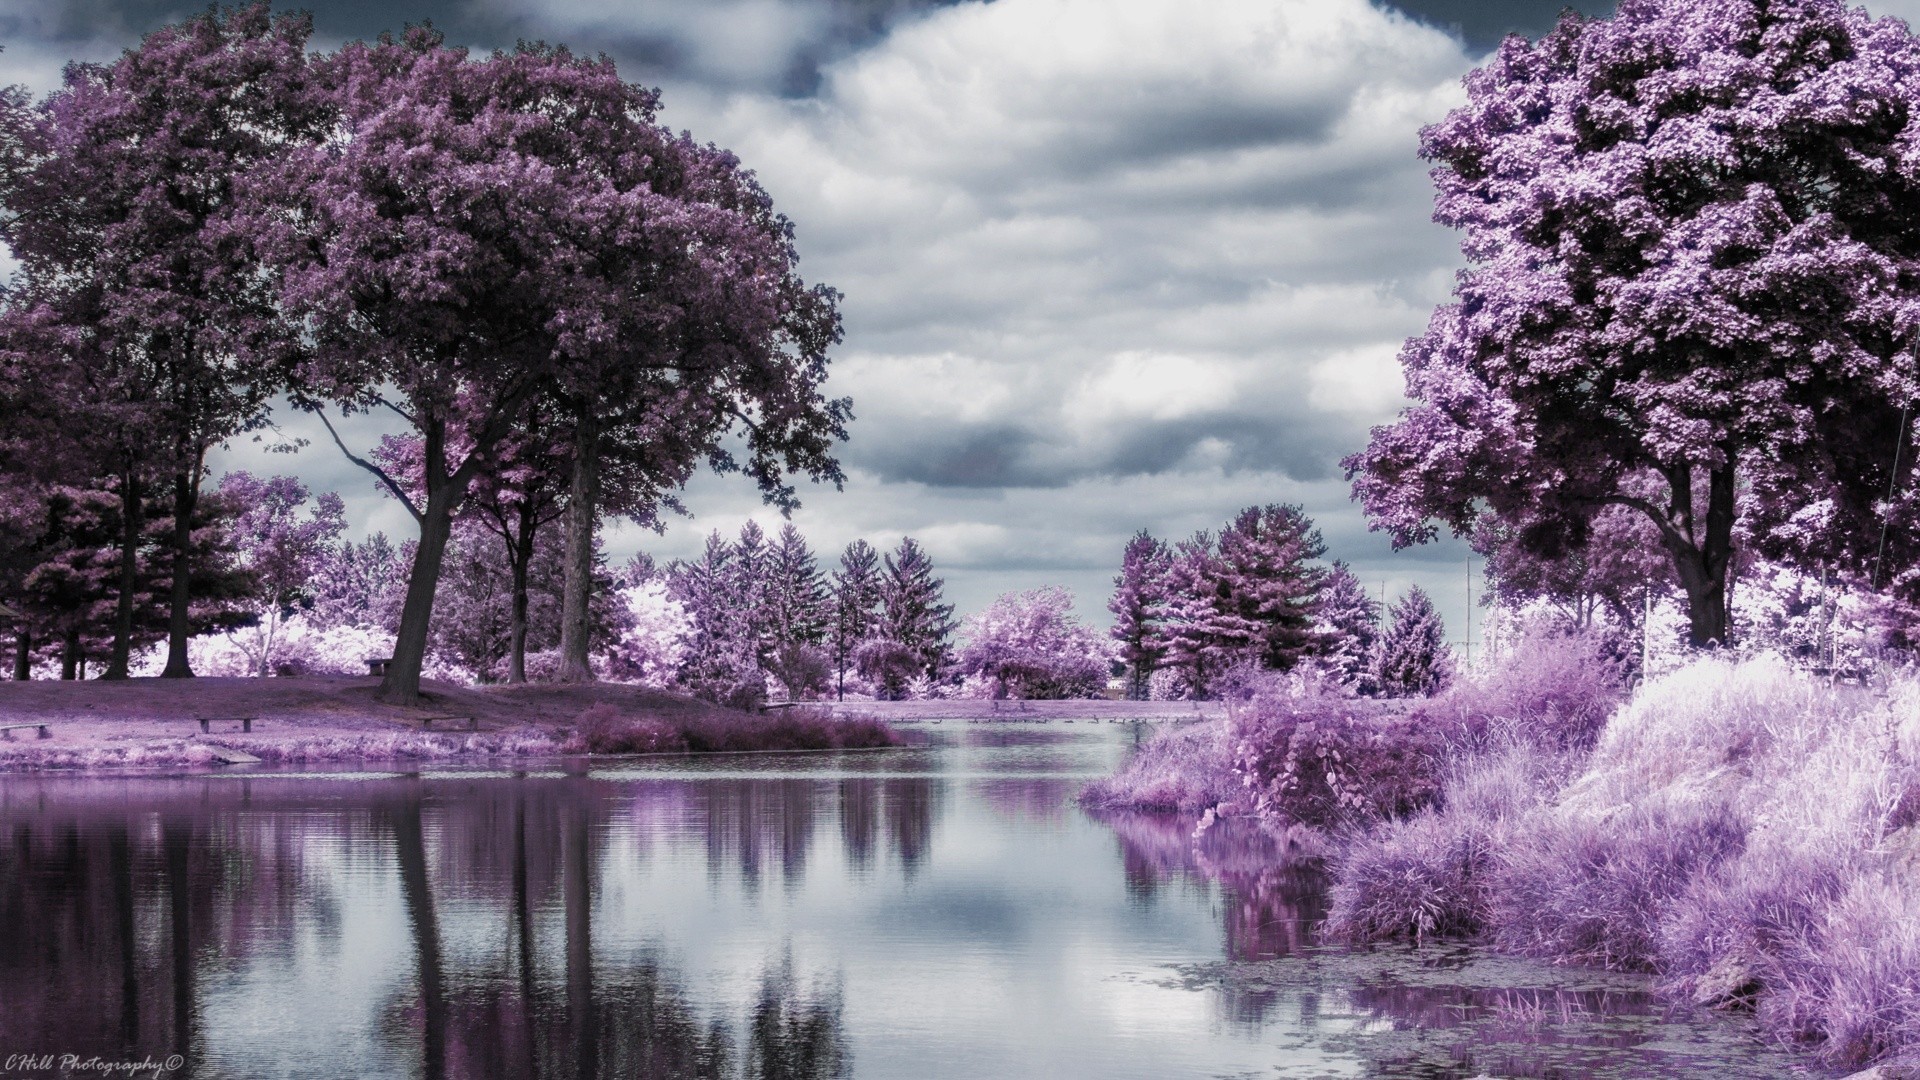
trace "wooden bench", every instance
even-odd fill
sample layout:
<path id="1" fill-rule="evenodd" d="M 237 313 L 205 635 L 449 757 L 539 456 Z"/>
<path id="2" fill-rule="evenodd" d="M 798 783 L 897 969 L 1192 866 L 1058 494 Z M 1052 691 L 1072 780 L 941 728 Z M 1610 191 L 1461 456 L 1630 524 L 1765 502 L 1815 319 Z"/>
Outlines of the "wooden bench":
<path id="1" fill-rule="evenodd" d="M 210 733 L 210 725 L 215 722 L 228 723 L 237 722 L 241 724 L 241 730 L 246 733 L 250 733 L 252 724 L 256 718 L 252 716 L 242 717 L 196 717 L 202 733 Z"/>
<path id="2" fill-rule="evenodd" d="M 452 715 L 430 716 L 420 718 L 423 729 L 431 730 L 434 721 L 467 721 L 468 730 L 477 731 L 478 727 L 477 717 Z"/>
<path id="3" fill-rule="evenodd" d="M 383 677 L 387 674 L 387 670 L 392 661 L 391 657 L 385 658 L 367 658 L 363 661 L 367 664 L 369 677 Z"/>
<path id="4" fill-rule="evenodd" d="M 13 730 L 29 728 L 36 729 L 40 739 L 50 738 L 50 725 L 43 723 L 17 723 L 19 724 L 0 725 L 0 739 L 11 741 Z"/>

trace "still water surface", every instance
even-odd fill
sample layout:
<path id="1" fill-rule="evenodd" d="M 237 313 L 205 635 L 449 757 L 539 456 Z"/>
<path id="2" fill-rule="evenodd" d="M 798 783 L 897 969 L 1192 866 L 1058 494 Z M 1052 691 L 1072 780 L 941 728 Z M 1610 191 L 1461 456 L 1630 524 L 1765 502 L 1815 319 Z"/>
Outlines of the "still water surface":
<path id="1" fill-rule="evenodd" d="M 1665 1012 L 1639 980 L 1517 963 L 1458 949 L 1343 951 L 1312 942 L 1325 884 L 1311 868 L 1282 868 L 1269 840 L 1221 826 L 1194 842 L 1191 823 L 1145 817 L 1094 819 L 1071 802 L 1080 784 L 1121 762 L 1138 736 L 1134 725 L 923 727 L 926 746 L 869 753 L 622 761 L 510 770 L 225 774 L 159 778 L 6 778 L 0 791 L 0 1056 L 53 1054 L 121 1061 L 181 1056 L 180 1076 L 242 1080 L 276 1077 L 1325 1077 L 1618 1076 L 1777 1077 L 1799 1073 L 1795 1059 L 1767 1051 L 1738 1018 Z M 55 1069 L 0 1068 L 0 1078 L 61 1076 Z"/>

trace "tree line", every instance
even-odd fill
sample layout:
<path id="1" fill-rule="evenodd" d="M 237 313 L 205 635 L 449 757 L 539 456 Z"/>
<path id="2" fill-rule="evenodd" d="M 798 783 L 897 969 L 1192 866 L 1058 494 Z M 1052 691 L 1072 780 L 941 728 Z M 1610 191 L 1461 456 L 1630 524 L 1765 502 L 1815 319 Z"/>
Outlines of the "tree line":
<path id="1" fill-rule="evenodd" d="M 538 43 L 474 58 L 427 27 L 311 53 L 307 15 L 274 15 L 265 4 L 210 11 L 157 31 L 111 64 L 69 64 L 61 87 L 37 102 L 17 87 L 0 94 L 0 235 L 20 262 L 0 314 L 0 512 L 6 515 L 8 598 L 55 588 L 44 556 L 86 531 L 111 552 L 66 576 L 99 585 L 91 614 L 106 618 L 104 677 L 124 677 L 143 636 L 165 631 L 167 677 L 190 676 L 188 639 L 221 621 L 204 530 L 219 508 L 204 506 L 209 450 L 268 425 L 276 398 L 318 418 L 340 450 L 398 499 L 418 525 L 383 698 L 416 702 L 455 517 L 476 493 L 491 503 L 517 569 L 531 574 L 536 536 L 561 525 L 560 678 L 589 680 L 596 522 L 607 513 L 651 522 L 700 463 L 748 475 L 775 505 L 794 505 L 793 476 L 836 483 L 850 403 L 822 395 L 828 351 L 841 337 L 835 292 L 799 278 L 791 225 L 734 155 L 658 124 L 658 92 L 621 81 L 612 63 Z M 373 448 L 347 446 L 335 418 L 377 412 L 409 433 L 405 474 Z M 23 651 L 53 628 L 6 603 Z"/>

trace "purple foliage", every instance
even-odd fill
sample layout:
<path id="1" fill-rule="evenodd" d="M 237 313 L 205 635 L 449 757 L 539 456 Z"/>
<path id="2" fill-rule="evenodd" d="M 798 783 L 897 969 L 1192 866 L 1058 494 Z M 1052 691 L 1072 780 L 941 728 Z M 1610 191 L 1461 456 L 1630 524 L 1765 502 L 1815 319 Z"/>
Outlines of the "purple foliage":
<path id="1" fill-rule="evenodd" d="M 1467 82 L 1468 102 L 1423 133 L 1422 155 L 1435 163 L 1436 220 L 1460 230 L 1470 266 L 1458 278 L 1454 298 L 1401 353 L 1413 406 L 1345 463 L 1371 519 L 1402 544 L 1430 539 L 1441 523 L 1464 536 L 1484 508 L 1523 532 L 1529 548 L 1545 554 L 1581 546 L 1594 514 L 1610 504 L 1638 510 L 1658 532 L 1689 598 L 1692 643 L 1726 642 L 1727 567 L 1735 546 L 1736 490 L 1750 488 L 1757 522 L 1777 524 L 1816 506 L 1829 524 L 1792 554 L 1806 566 L 1819 557 L 1863 572 L 1888 514 L 1896 521 L 1893 566 L 1913 565 L 1917 497 L 1905 493 L 1882 513 L 1891 478 L 1886 464 L 1916 378 L 1911 309 L 1916 220 L 1888 221 L 1886 207 L 1905 204 L 1920 152 L 1905 123 L 1920 95 L 1908 28 L 1835 0 L 1668 0 L 1622 4 L 1610 19 L 1567 18 L 1536 44 L 1513 36 Z M 1665 489 L 1650 501 L 1631 486 L 1651 471 Z"/>
<path id="2" fill-rule="evenodd" d="M 1072 594 L 1060 585 L 1000 596 L 986 609 L 967 618 L 962 627 L 963 644 L 954 668 L 967 679 L 964 688 L 972 696 L 1029 699 L 1089 698 L 1097 696 L 1106 685 L 1112 650 L 1103 636 L 1074 616 Z"/>
<path id="3" fill-rule="evenodd" d="M 1464 748 L 1486 747 L 1517 739 L 1565 750 L 1591 748 L 1609 716 L 1626 699 L 1627 687 L 1621 667 L 1602 640 L 1591 634 L 1540 632 L 1523 637 L 1497 659 L 1454 684 L 1443 696 L 1416 706 L 1415 710 Z"/>
<path id="4" fill-rule="evenodd" d="M 1443 745 L 1435 728 L 1420 717 L 1378 704 L 1324 693 L 1299 695 L 1270 694 L 1259 696 L 1235 715 L 1230 724 L 1234 765 L 1252 797 L 1255 811 L 1273 821 L 1326 829 L 1406 816 L 1434 803 L 1439 796 Z"/>
<path id="5" fill-rule="evenodd" d="M 1391 697 L 1421 697 L 1433 695 L 1446 687 L 1453 675 L 1452 653 L 1446 643 L 1441 618 L 1427 593 L 1415 584 L 1391 609 L 1389 626 L 1379 642 L 1374 663 L 1375 677 L 1382 694 Z"/>
<path id="6" fill-rule="evenodd" d="M 1488 888 L 1488 921 L 1493 942 L 1501 948 L 1523 954 L 1612 969 L 1654 971 L 1662 967 L 1658 944 L 1661 923 L 1693 878 L 1709 873 L 1723 860 L 1739 851 L 1746 837 L 1742 822 L 1723 808 L 1672 809 L 1636 808 L 1603 825 L 1574 817 L 1537 816 L 1496 853 Z"/>
<path id="7" fill-rule="evenodd" d="M 669 717 L 624 715 L 612 705 L 600 704 L 585 710 L 575 722 L 575 731 L 565 747 L 595 753 L 702 753 L 880 748 L 902 744 L 900 736 L 884 722 L 870 718 L 835 719 L 827 712 L 809 709 L 785 709 L 772 716 L 732 715 L 717 712 L 685 713 Z"/>
<path id="8" fill-rule="evenodd" d="M 1162 729 L 1136 751 L 1114 775 L 1089 783 L 1079 795 L 1080 803 L 1091 808 L 1196 813 L 1232 805 L 1246 794 L 1234 768 L 1232 749 L 1225 723 L 1215 721 Z"/>

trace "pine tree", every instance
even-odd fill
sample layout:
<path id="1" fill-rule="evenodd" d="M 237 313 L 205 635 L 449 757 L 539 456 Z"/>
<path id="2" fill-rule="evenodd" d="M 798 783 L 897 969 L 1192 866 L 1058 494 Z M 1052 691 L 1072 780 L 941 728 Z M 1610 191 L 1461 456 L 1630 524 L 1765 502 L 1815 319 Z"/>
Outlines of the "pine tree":
<path id="1" fill-rule="evenodd" d="M 743 579 L 737 567 L 737 550 L 716 531 L 709 535 L 701 558 L 689 563 L 676 561 L 669 569 L 669 594 L 684 606 L 693 625 L 682 666 L 679 679 L 698 695 L 714 700 L 728 700 L 759 671 L 752 637 L 739 591 Z"/>
<path id="2" fill-rule="evenodd" d="M 1315 605 L 1326 571 L 1310 562 L 1325 554 L 1325 545 L 1312 522 L 1297 504 L 1274 504 L 1243 509 L 1220 533 L 1210 572 L 1214 605 L 1208 632 L 1219 669 L 1249 663 L 1268 670 L 1289 670 L 1321 645 L 1314 628 Z"/>
<path id="3" fill-rule="evenodd" d="M 844 699 L 846 673 L 853 665 L 854 653 L 860 644 L 878 633 L 882 603 L 880 561 L 878 553 L 865 540 L 855 540 L 842 552 L 839 568 L 832 574 L 832 615 L 831 638 L 832 656 L 836 674 L 836 695 Z"/>
<path id="4" fill-rule="evenodd" d="M 1323 641 L 1323 652 L 1327 665 L 1344 684 L 1357 694 L 1368 696 L 1378 692 L 1378 682 L 1371 662 L 1380 637 L 1380 608 L 1347 564 L 1335 561 L 1319 596 L 1317 629 Z"/>
<path id="5" fill-rule="evenodd" d="M 1166 578 L 1166 596 L 1163 620 L 1153 627 L 1148 646 L 1161 652 L 1160 669 L 1176 673 L 1185 696 L 1197 699 L 1207 697 L 1214 677 L 1222 671 L 1220 643 L 1213 637 L 1216 595 L 1215 550 L 1213 535 L 1204 530 L 1174 547 Z"/>
<path id="6" fill-rule="evenodd" d="M 768 567 L 767 614 L 775 636 L 782 646 L 797 644 L 817 645 L 825 640 L 831 618 L 826 585 L 816 557 L 804 537 L 794 525 L 786 523 L 770 549 Z"/>
<path id="7" fill-rule="evenodd" d="M 906 648 L 913 656 L 920 675 L 937 679 L 949 663 L 949 643 L 956 626 L 953 605 L 942 603 L 944 580 L 934 577 L 931 559 L 912 537 L 904 538 L 896 552 L 885 557 L 882 581 L 882 634 L 885 639 Z"/>
<path id="8" fill-rule="evenodd" d="M 1429 696 L 1444 688 L 1452 676 L 1452 655 L 1445 641 L 1442 620 L 1427 594 L 1416 585 L 1392 607 L 1390 626 L 1380 643 L 1376 663 L 1376 671 L 1382 694 L 1391 697 Z"/>
<path id="9" fill-rule="evenodd" d="M 1119 645 L 1120 659 L 1127 669 L 1127 695 L 1133 700 L 1147 699 L 1149 679 L 1164 657 L 1165 649 L 1159 642 L 1155 629 L 1165 617 L 1168 575 L 1172 566 L 1172 554 L 1167 545 L 1143 529 L 1131 539 L 1124 550 L 1121 572 L 1114 580 L 1115 592 L 1107 607 L 1116 618 L 1109 634 Z"/>

